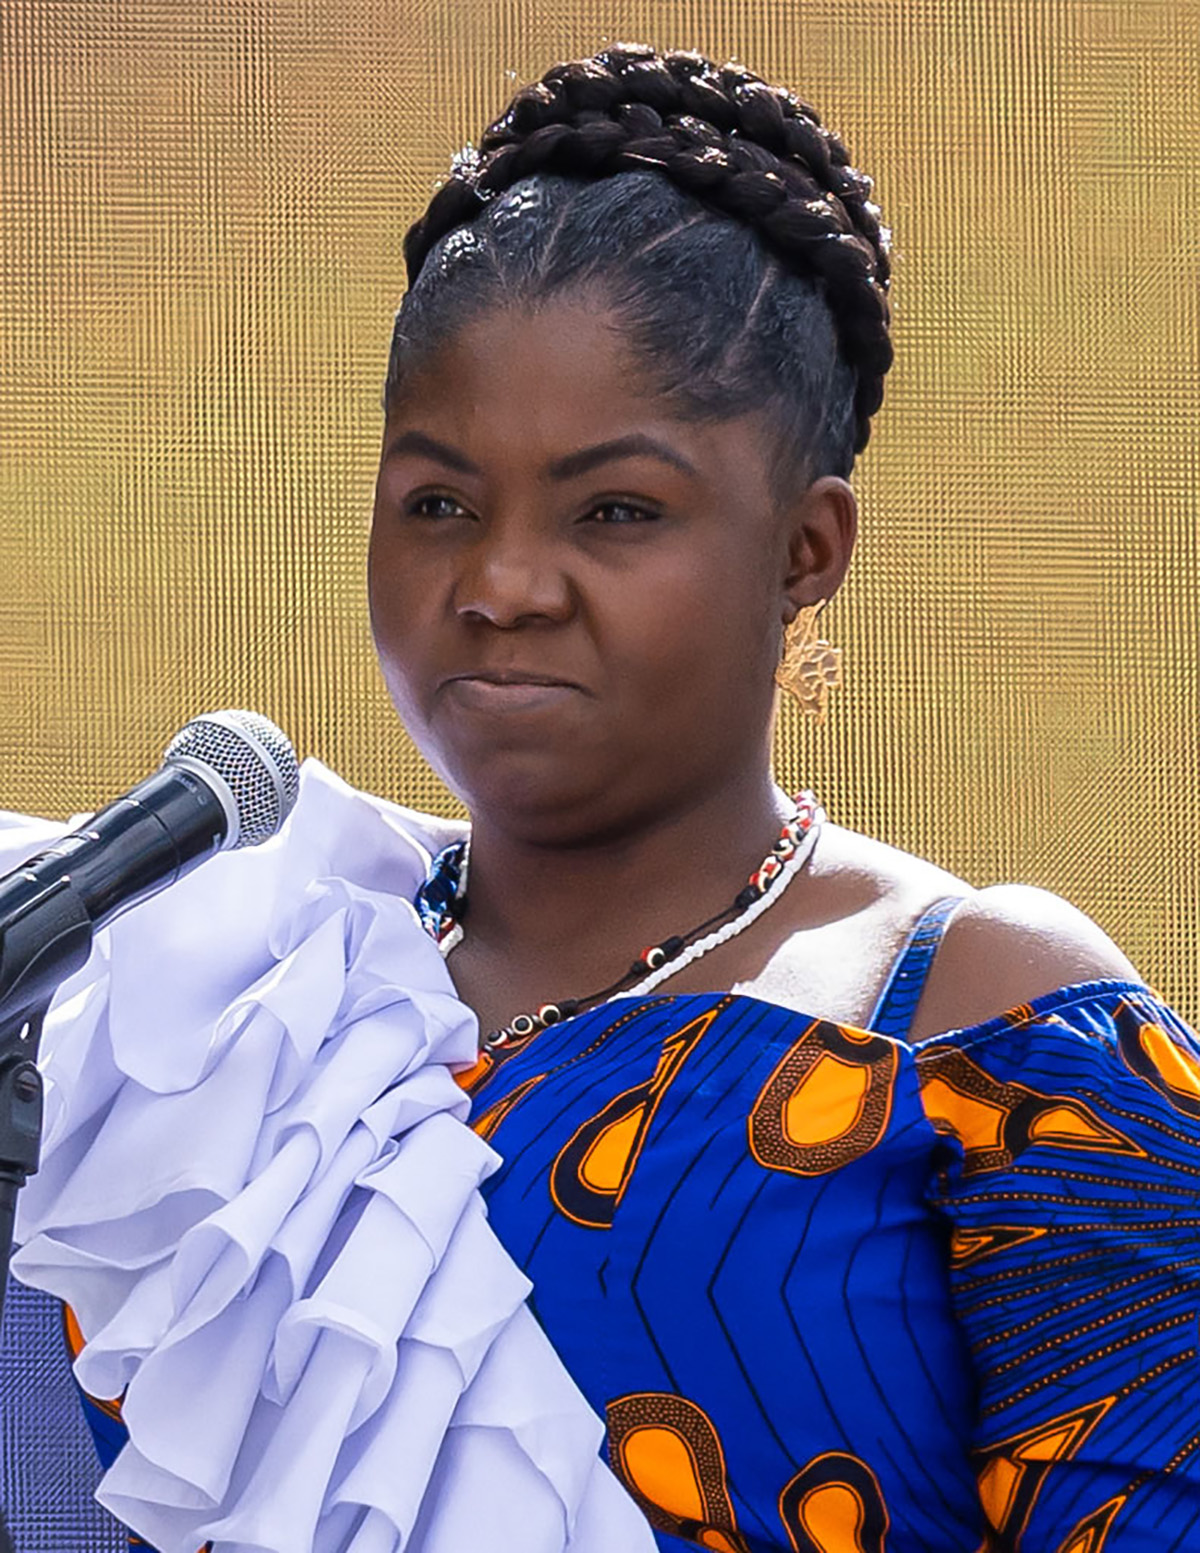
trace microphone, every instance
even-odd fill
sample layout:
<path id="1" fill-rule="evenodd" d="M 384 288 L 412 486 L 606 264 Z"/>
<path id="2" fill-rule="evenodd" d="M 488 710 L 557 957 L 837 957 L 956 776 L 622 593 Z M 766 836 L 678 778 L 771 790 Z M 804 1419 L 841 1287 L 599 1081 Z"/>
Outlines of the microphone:
<path id="1" fill-rule="evenodd" d="M 57 986 L 87 962 L 94 932 L 124 910 L 175 882 L 217 852 L 258 844 L 278 832 L 299 796 L 298 759 L 285 735 L 270 721 L 254 712 L 220 711 L 193 719 L 169 742 L 161 769 L 0 880 L 0 1315 L 3 1311 L 18 1190 L 39 1165 L 44 1085 L 36 1061 L 43 1020 Z M 0 1514 L 0 1553 L 12 1553 L 13 1543 Z"/>
<path id="2" fill-rule="evenodd" d="M 227 709 L 193 718 L 168 744 L 162 767 L 86 822 L 0 879 L 0 1024 L 48 999 L 58 984 L 86 961 L 94 932 L 125 910 L 171 884 L 220 851 L 260 844 L 278 831 L 294 805 L 299 789 L 298 762 L 289 740 L 271 721 L 253 712 Z"/>
<path id="3" fill-rule="evenodd" d="M 94 932 L 121 912 L 174 882 L 218 852 L 261 843 L 279 830 L 298 797 L 299 771 L 295 754 L 285 735 L 265 717 L 246 711 L 220 711 L 192 719 L 167 746 L 163 767 L 75 830 L 0 879 L 0 1311 L 2 1315 L 17 1193 L 39 1164 L 43 1087 L 36 1060 L 43 1021 L 56 988 L 88 960 Z M 8 1553 L 12 1545 L 0 1516 L 0 1553 Z"/>

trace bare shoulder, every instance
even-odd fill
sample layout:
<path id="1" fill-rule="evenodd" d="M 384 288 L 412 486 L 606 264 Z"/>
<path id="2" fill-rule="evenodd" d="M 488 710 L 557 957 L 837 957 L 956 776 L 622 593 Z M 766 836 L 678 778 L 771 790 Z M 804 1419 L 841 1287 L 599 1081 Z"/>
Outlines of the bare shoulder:
<path id="1" fill-rule="evenodd" d="M 858 832 L 826 824 L 808 866 L 807 887 L 789 892 L 763 922 L 776 937 L 763 939 L 756 962 L 745 960 L 754 945 L 748 935 L 727 948 L 741 957 L 727 968 L 727 984 L 800 1010 L 817 1009 L 850 1024 L 866 1022 L 918 919 L 935 903 L 948 897 L 960 899 L 933 961 L 910 1032 L 914 1039 L 976 1024 L 1062 987 L 1098 979 L 1141 980 L 1133 965 L 1096 923 L 1061 897 L 1033 886 L 1003 885 L 979 889 L 936 864 Z M 704 962 L 708 975 L 717 968 L 719 951 Z"/>
<path id="2" fill-rule="evenodd" d="M 885 903 L 903 920 L 941 896 L 970 894 L 971 886 L 930 861 L 859 832 L 828 823 L 824 827 L 808 873 L 830 893 L 862 904 Z"/>
<path id="3" fill-rule="evenodd" d="M 1141 980 L 1138 971 L 1112 940 L 1092 919 L 1061 897 L 1037 887 L 1009 883 L 969 892 L 952 918 L 932 967 L 911 1033 L 916 1038 L 977 1023 L 1064 986 L 1099 979 Z"/>

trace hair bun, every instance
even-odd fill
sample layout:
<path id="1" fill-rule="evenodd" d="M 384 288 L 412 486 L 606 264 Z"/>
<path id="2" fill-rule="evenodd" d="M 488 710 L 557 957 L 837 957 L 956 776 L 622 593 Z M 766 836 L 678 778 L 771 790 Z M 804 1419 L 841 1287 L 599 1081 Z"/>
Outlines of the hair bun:
<path id="1" fill-rule="evenodd" d="M 481 137 L 478 153 L 459 159 L 450 180 L 406 237 L 405 252 L 411 287 L 432 247 L 456 225 L 475 220 L 485 203 L 521 180 L 542 173 L 601 180 L 627 171 L 653 169 L 706 206 L 751 227 L 788 270 L 822 285 L 846 360 L 858 377 L 856 449 L 866 444 L 870 415 L 882 397 L 882 376 L 890 364 L 888 235 L 870 198 L 872 181 L 852 167 L 845 146 L 795 94 L 770 84 L 740 64 L 720 67 L 696 51 L 657 52 L 646 44 L 613 43 L 592 58 L 556 64 L 539 81 L 523 87 Z"/>

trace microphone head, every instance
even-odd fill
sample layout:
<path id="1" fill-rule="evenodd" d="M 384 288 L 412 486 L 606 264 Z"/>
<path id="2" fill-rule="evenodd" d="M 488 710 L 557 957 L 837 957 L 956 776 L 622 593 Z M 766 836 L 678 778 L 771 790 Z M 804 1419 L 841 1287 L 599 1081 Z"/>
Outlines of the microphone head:
<path id="1" fill-rule="evenodd" d="M 266 717 L 247 710 L 224 710 L 194 717 L 173 737 L 164 754 L 164 764 L 185 766 L 210 786 L 226 813 L 228 824 L 222 851 L 257 845 L 278 832 L 296 802 L 299 789 L 299 769 L 296 754 L 286 735 Z"/>

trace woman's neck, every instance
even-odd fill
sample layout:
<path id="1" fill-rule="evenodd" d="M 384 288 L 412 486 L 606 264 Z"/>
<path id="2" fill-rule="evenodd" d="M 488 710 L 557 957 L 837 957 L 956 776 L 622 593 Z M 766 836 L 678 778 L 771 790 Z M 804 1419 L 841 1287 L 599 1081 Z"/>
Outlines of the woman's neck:
<path id="1" fill-rule="evenodd" d="M 556 980 L 613 980 L 645 945 L 688 930 L 727 908 L 774 844 L 790 806 L 765 769 L 682 807 L 632 823 L 618 835 L 589 841 L 547 843 L 521 836 L 484 813 L 474 817 L 468 897 L 467 938 L 475 961 L 503 957 L 508 966 L 553 967 Z"/>

